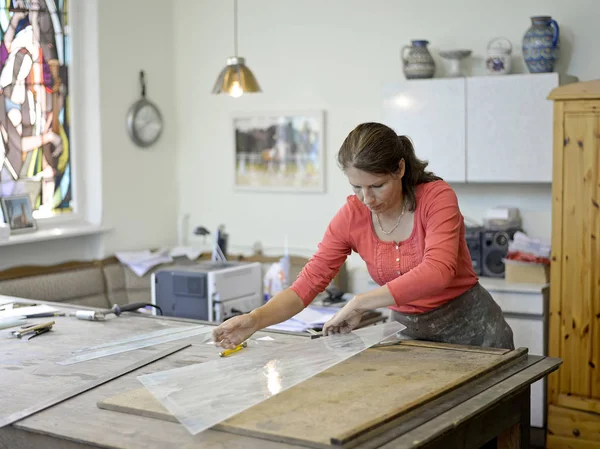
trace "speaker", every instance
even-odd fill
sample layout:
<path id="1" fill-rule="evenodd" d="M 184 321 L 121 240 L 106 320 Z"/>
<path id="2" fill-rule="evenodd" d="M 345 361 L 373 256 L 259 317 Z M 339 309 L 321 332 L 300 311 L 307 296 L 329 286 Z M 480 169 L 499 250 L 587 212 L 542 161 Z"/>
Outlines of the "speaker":
<path id="1" fill-rule="evenodd" d="M 466 233 L 465 238 L 472 262 L 472 266 L 475 273 L 478 276 L 482 274 L 482 261 L 481 240 L 483 228 L 479 227 L 466 227 Z"/>
<path id="2" fill-rule="evenodd" d="M 509 241 L 513 239 L 514 233 L 518 230 L 505 230 L 501 231 L 491 230 L 483 230 L 481 237 L 481 264 L 483 276 L 492 277 L 503 278 L 505 274 L 505 265 L 503 261 L 508 252 Z"/>

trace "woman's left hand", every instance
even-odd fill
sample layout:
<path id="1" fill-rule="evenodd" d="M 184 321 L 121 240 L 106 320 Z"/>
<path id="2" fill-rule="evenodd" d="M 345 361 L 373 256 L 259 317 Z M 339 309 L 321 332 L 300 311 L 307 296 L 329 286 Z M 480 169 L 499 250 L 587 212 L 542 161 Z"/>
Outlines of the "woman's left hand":
<path id="1" fill-rule="evenodd" d="M 328 321 L 327 321 L 323 327 L 322 332 L 324 336 L 339 333 L 349 333 L 360 323 L 363 311 L 355 307 L 354 301 L 350 301 Z"/>

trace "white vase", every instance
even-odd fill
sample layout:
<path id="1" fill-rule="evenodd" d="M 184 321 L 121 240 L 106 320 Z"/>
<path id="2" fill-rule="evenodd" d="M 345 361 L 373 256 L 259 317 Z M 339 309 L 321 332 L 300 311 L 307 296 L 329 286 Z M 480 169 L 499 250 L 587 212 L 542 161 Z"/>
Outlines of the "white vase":
<path id="1" fill-rule="evenodd" d="M 508 39 L 504 38 L 496 38 L 491 40 L 488 44 L 486 58 L 486 69 L 488 74 L 493 75 L 502 75 L 510 73 L 512 68 L 512 45 Z"/>

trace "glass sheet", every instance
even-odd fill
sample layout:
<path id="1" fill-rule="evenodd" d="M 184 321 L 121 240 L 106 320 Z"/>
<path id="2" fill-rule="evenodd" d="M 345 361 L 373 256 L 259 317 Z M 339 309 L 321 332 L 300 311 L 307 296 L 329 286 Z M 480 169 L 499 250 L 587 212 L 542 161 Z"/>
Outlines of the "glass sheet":
<path id="1" fill-rule="evenodd" d="M 163 335 L 138 341 L 132 341 L 116 346 L 111 346 L 79 354 L 64 360 L 56 362 L 59 365 L 69 365 L 98 358 L 142 348 L 190 337 L 212 333 L 213 326 L 200 326 L 191 330 L 178 332 L 174 334 Z"/>
<path id="2" fill-rule="evenodd" d="M 340 334 L 308 340 L 267 350 L 252 346 L 228 357 L 208 362 L 137 377 L 142 383 L 193 435 L 199 433 L 349 358 L 395 334 L 405 327 L 395 321 L 386 324 L 367 327 L 348 334 Z"/>

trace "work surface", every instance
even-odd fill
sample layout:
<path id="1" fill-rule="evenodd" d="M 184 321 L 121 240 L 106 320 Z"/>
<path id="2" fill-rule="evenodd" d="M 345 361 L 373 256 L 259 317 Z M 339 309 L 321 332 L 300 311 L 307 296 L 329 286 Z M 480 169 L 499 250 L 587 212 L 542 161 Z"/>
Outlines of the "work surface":
<path id="1" fill-rule="evenodd" d="M 558 367 L 559 360 L 523 355 L 523 351 L 482 351 L 456 347 L 427 347 L 426 343 L 405 342 L 401 345 L 372 348 L 220 424 L 217 428 L 193 435 L 143 389 L 138 376 L 218 359 L 218 349 L 206 342 L 206 334 L 69 365 L 56 364 L 73 356 L 73 351 L 153 331 L 191 325 L 187 322 L 128 314 L 107 322 L 88 322 L 69 317 L 56 317 L 54 330 L 28 341 L 11 338 L 7 330 L 0 331 L 0 367 L 2 416 L 6 416 L 72 390 L 148 357 L 187 342 L 191 346 L 8 426 L 0 429 L 0 448 L 75 448 L 94 447 L 117 448 L 189 448 L 200 447 L 259 448 L 325 447 L 329 445 L 365 447 L 421 447 L 445 441 L 446 447 L 475 447 L 524 420 L 529 402 L 528 385 Z M 274 340 L 253 342 L 262 350 L 275 349 L 301 341 L 309 341 L 307 337 L 277 333 L 257 333 L 256 339 L 269 335 Z M 460 438 L 461 445 L 447 445 L 448 438 Z M 28 321 L 48 321 L 47 317 Z M 69 306 L 57 305 L 67 311 Z M 136 393 L 139 400 L 131 400 Z"/>

